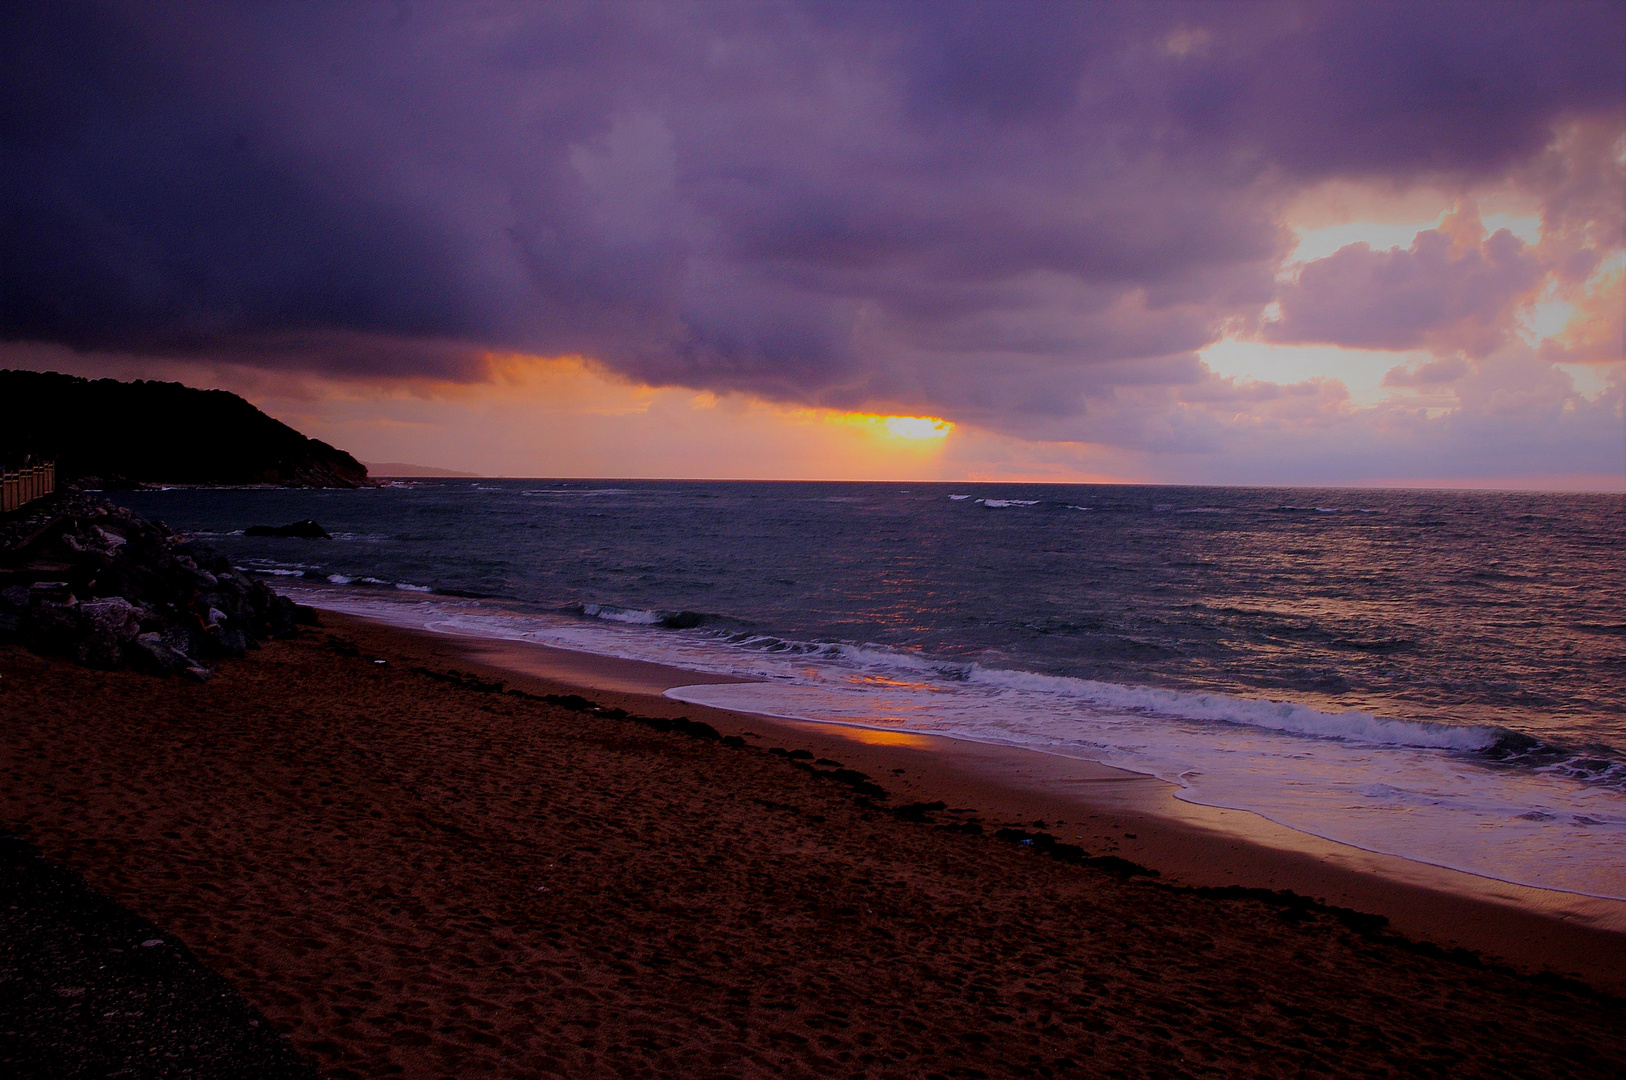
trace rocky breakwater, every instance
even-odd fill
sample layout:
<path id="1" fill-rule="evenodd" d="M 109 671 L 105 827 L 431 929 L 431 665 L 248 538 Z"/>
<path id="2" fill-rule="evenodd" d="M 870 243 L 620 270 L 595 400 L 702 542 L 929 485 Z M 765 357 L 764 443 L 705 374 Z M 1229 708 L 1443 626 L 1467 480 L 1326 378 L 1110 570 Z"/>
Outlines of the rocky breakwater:
<path id="1" fill-rule="evenodd" d="M 48 500 L 31 513 L 0 522 L 0 642 L 19 642 L 39 654 L 64 657 L 97 669 L 129 667 L 157 675 L 180 674 L 203 680 L 220 659 L 240 656 L 264 639 L 292 636 L 301 623 L 315 623 L 315 613 L 275 593 L 268 585 L 235 569 L 224 555 L 97 497 L 76 493 Z"/>

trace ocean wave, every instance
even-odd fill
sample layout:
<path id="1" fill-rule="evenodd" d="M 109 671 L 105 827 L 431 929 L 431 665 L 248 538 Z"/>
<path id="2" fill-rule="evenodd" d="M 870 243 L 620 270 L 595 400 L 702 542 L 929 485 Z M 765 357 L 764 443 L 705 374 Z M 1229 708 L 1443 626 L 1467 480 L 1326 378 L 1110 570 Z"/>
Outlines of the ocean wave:
<path id="1" fill-rule="evenodd" d="M 984 683 L 954 690 L 900 680 L 811 677 L 683 686 L 665 692 L 675 700 L 763 715 L 1022 748 L 1066 759 L 1090 760 L 1177 784 L 1181 801 L 1250 812 L 1309 835 L 1504 881 L 1591 896 L 1624 898 L 1618 873 L 1618 845 L 1626 835 L 1626 821 L 1614 792 L 1534 773 L 1501 774 L 1469 765 L 1460 728 L 1390 722 L 1372 730 L 1369 717 L 1299 711 L 1284 718 L 1275 703 L 1218 699 L 1225 723 L 1178 723 L 1170 712 L 1190 712 L 1202 694 L 1174 704 L 1154 690 L 1149 709 L 1144 688 L 1105 685 L 1103 694 L 1079 694 L 1080 686 L 1041 682 L 1039 692 L 1005 692 L 1013 679 L 1029 691 L 1042 675 L 978 670 L 973 677 Z M 1213 716 L 1215 695 L 1201 711 Z M 1101 696 L 1119 706 L 1102 708 Z"/>
<path id="2" fill-rule="evenodd" d="M 1302 704 L 1179 691 L 973 666 L 968 678 L 969 682 L 1007 689 L 1060 694 L 1083 699 L 1097 705 L 1139 711 L 1192 720 L 1225 722 L 1293 734 L 1381 745 L 1465 751 L 1482 750 L 1492 746 L 1505 733 L 1499 728 L 1385 718 L 1359 711 L 1328 713 Z"/>
<path id="3" fill-rule="evenodd" d="M 1536 767 L 1540 771 L 1582 782 L 1626 789 L 1626 762 L 1610 758 L 1593 755 L 1568 755 L 1559 750 L 1558 756 L 1562 759 Z"/>
<path id="4" fill-rule="evenodd" d="M 1387 717 L 1359 710 L 1328 711 L 1305 704 L 1064 676 L 950 660 L 910 649 L 826 640 L 799 640 L 749 628 L 729 628 L 727 620 L 695 612 L 582 601 L 564 608 L 567 613 L 606 624 L 663 631 L 695 631 L 671 637 L 673 648 L 720 646 L 740 659 L 705 665 L 709 669 L 756 677 L 797 679 L 799 668 L 775 665 L 812 662 L 836 676 L 846 670 L 859 680 L 848 689 L 905 683 L 934 696 L 966 688 L 1000 697 L 1011 692 L 1035 696 L 1036 704 L 1048 696 L 1062 709 L 1083 705 L 1092 710 L 1267 730 L 1290 736 L 1373 746 L 1465 753 L 1492 766 L 1510 766 L 1575 780 L 1593 786 L 1626 787 L 1626 763 L 1606 752 L 1581 753 L 1497 726 L 1445 723 Z M 282 576 L 306 575 L 312 579 L 352 587 L 390 587 L 403 592 L 457 594 L 410 583 L 275 566 L 261 571 Z M 694 659 L 673 656 L 662 661 L 685 666 Z"/>
<path id="5" fill-rule="evenodd" d="M 435 587 L 429 590 L 437 595 L 461 599 L 484 600 L 495 599 L 494 594 L 473 590 L 445 586 Z"/>
<path id="6" fill-rule="evenodd" d="M 690 611 L 654 611 L 595 603 L 583 603 L 572 607 L 576 614 L 606 621 L 642 626 L 654 626 L 669 629 L 685 629 L 699 626 L 707 620 L 703 614 Z"/>
<path id="7" fill-rule="evenodd" d="M 1486 751 L 1511 739 L 1529 739 L 1498 727 L 1387 718 L 1360 711 L 1327 712 L 1301 704 L 1117 683 L 956 662 L 884 646 L 829 642 L 799 642 L 761 633 L 739 632 L 714 637 L 722 643 L 751 651 L 817 657 L 865 672 L 952 684 L 968 684 L 994 691 L 1017 691 L 1082 701 L 1092 706 L 1187 720 L 1219 722 L 1272 730 L 1287 734 L 1387 746 L 1458 751 Z M 661 626 L 659 612 L 624 613 L 620 608 L 614 621 Z"/>
<path id="8" fill-rule="evenodd" d="M 956 683 L 966 682 L 976 665 L 943 660 L 918 653 L 879 645 L 856 645 L 844 643 L 825 643 L 819 646 L 825 656 L 868 670 L 902 674 L 912 678 L 933 677 Z"/>
<path id="9" fill-rule="evenodd" d="M 1002 499 L 976 499 L 977 503 L 990 508 L 1006 508 L 1016 506 L 1029 506 L 1038 505 L 1042 500 Z"/>
<path id="10" fill-rule="evenodd" d="M 839 647 L 823 643 L 787 640 L 773 635 L 749 631 L 738 631 L 716 634 L 716 639 L 724 644 L 761 653 L 835 656 L 839 654 L 831 651 Z"/>
<path id="11" fill-rule="evenodd" d="M 774 651 L 816 654 L 865 670 L 979 686 L 993 690 L 1045 694 L 1082 701 L 1093 706 L 1189 720 L 1221 722 L 1272 730 L 1288 734 L 1389 746 L 1462 751 L 1485 751 L 1511 735 L 1503 728 L 1387 718 L 1360 711 L 1327 712 L 1302 704 L 1116 683 L 947 661 L 883 646 L 836 643 L 793 643 L 763 635 L 752 640 L 775 641 Z"/>
<path id="12" fill-rule="evenodd" d="M 368 576 L 364 576 L 354 580 L 353 584 L 382 588 L 392 588 L 400 591 L 418 593 L 430 593 L 435 591 L 432 587 L 401 581 Z"/>
<path id="13" fill-rule="evenodd" d="M 275 568 L 271 569 L 256 569 L 251 572 L 287 577 L 298 577 L 311 581 L 324 582 L 334 585 L 373 589 L 390 589 L 414 593 L 431 593 L 437 591 L 431 587 L 408 582 L 369 576 L 325 572 L 317 568 L 288 569 Z"/>
<path id="14" fill-rule="evenodd" d="M 635 493 L 630 489 L 602 488 L 600 489 L 522 489 L 519 494 L 529 496 L 566 497 L 591 497 L 629 495 Z"/>
<path id="15" fill-rule="evenodd" d="M 766 634 L 738 633 L 718 638 L 724 643 L 753 651 L 819 657 L 868 672 L 953 684 L 970 684 L 991 690 L 1046 694 L 1085 702 L 1093 706 L 1187 720 L 1219 722 L 1273 730 L 1286 734 L 1378 745 L 1454 751 L 1487 751 L 1513 734 L 1497 727 L 1387 718 L 1360 711 L 1328 712 L 1301 704 L 1108 682 L 948 661 L 917 653 L 875 645 L 791 641 Z"/>
<path id="16" fill-rule="evenodd" d="M 1581 750 L 1559 744 L 1552 744 L 1519 732 L 1503 731 L 1495 743 L 1482 751 L 1481 756 L 1485 761 L 1561 777 L 1590 785 L 1599 785 L 1626 791 L 1626 761 L 1612 748 L 1597 746 Z"/>
<path id="17" fill-rule="evenodd" d="M 276 577 L 298 577 L 322 580 L 325 576 L 320 567 L 300 562 L 290 562 L 278 560 L 256 558 L 240 560 L 238 564 L 244 573 Z"/>
<path id="18" fill-rule="evenodd" d="M 403 596 L 383 589 L 335 588 L 314 583 L 290 591 L 301 600 L 443 632 L 522 641 L 745 678 L 748 682 L 700 683 L 667 691 L 676 700 L 768 715 L 961 739 L 1095 761 L 1159 777 L 1179 787 L 1178 797 L 1186 801 L 1247 811 L 1311 835 L 1509 881 L 1590 895 L 1618 895 L 1618 845 L 1626 829 L 1617 793 L 1596 783 L 1614 764 L 1602 757 L 1553 754 L 1535 739 L 1497 728 L 1388 719 L 1361 712 L 1326 712 L 1303 705 L 1105 682 L 960 662 L 886 645 L 798 639 L 741 627 L 667 628 L 670 611 L 606 604 L 578 604 L 572 617 Z M 1553 843 L 1563 843 L 1564 859 L 1552 859 Z"/>

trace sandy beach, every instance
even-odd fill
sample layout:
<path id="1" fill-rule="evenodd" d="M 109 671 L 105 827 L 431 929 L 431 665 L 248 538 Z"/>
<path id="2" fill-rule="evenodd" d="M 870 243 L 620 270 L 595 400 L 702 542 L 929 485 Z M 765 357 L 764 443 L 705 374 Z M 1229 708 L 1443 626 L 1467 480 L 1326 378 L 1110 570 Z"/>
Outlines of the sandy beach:
<path id="1" fill-rule="evenodd" d="M 759 745 L 803 748 L 816 756 L 842 759 L 886 780 L 904 802 L 946 801 L 956 807 L 974 807 L 990 820 L 1021 825 L 1043 819 L 1061 839 L 1155 868 L 1166 882 L 1202 887 L 1238 886 L 1293 891 L 1331 905 L 1382 915 L 1399 932 L 1448 947 L 1481 952 L 1529 971 L 1563 973 L 1626 995 L 1626 903 L 1518 885 L 1363 850 L 1287 828 L 1250 812 L 1209 807 L 1180 800 L 1173 785 L 1107 765 L 1015 748 L 927 735 L 739 714 L 662 697 L 671 688 L 729 680 L 676 668 L 522 643 L 424 634 L 420 641 L 448 663 L 472 661 L 496 678 L 531 677 L 534 690 L 578 690 L 609 706 L 652 716 L 694 716 Z M 350 618 L 345 627 L 369 641 L 375 625 Z"/>
<path id="2" fill-rule="evenodd" d="M 1294 1075 L 1615 1076 L 1626 1066 L 1620 1031 L 1626 938 L 1614 909 L 1369 856 L 1174 802 L 1163 784 L 1114 770 L 967 744 L 718 713 L 659 696 L 694 674 L 551 651 L 428 637 L 325 613 L 322 627 L 225 665 L 207 684 L 88 669 L 0 648 L 0 822 L 190 947 L 330 1076 L 810 1076 Z M 1156 869 L 1158 877 L 1056 858 L 994 834 L 1005 827 Z M 727 740 L 659 729 L 621 715 L 703 721 Z M 1251 896 L 1223 886 L 1295 890 L 1333 907 Z"/>

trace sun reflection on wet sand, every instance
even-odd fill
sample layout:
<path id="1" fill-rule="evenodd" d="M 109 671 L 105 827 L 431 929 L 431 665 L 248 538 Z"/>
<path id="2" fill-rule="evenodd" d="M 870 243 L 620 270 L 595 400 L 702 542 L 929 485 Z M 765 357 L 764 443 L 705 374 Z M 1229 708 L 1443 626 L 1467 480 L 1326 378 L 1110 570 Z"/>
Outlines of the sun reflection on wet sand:
<path id="1" fill-rule="evenodd" d="M 847 727 L 832 724 L 827 725 L 829 732 L 844 738 L 867 745 L 907 747 L 921 749 L 933 747 L 934 743 L 932 737 L 898 731 L 880 730 L 868 728 Z"/>

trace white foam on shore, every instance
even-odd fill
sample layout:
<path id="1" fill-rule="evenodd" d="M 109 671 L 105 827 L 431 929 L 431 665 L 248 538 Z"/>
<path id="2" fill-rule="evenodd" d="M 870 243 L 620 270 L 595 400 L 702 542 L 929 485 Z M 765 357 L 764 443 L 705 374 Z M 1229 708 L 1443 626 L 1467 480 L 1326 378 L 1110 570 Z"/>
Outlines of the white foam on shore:
<path id="1" fill-rule="evenodd" d="M 1496 728 L 1390 719 L 1359 711 L 1329 713 L 1300 704 L 1168 690 L 973 666 L 967 680 L 999 688 L 1033 691 L 1077 698 L 1110 709 L 1125 709 L 1195 720 L 1212 720 L 1297 734 L 1383 745 L 1476 751 L 1493 746 L 1500 733 Z"/>
<path id="2" fill-rule="evenodd" d="M 298 601 L 408 627 L 473 637 L 519 641 L 762 681 L 678 687 L 667 695 L 683 702 L 776 717 L 928 734 L 1042 751 L 1146 773 L 1180 786 L 1178 797 L 1198 804 L 1250 811 L 1289 828 L 1356 847 L 1516 884 L 1626 901 L 1626 797 L 1612 788 L 1539 771 L 1477 763 L 1463 753 L 1489 746 L 1499 734 L 1494 727 L 1424 723 L 1357 712 L 1327 713 L 1303 705 L 1117 684 L 950 663 L 885 647 L 789 642 L 771 636 L 662 630 L 627 608 L 625 621 L 526 614 L 503 604 L 356 594 L 355 589 L 287 588 Z"/>
<path id="3" fill-rule="evenodd" d="M 1252 725 L 1207 721 L 1142 710 L 1102 707 L 1041 692 L 957 690 L 929 686 L 885 689 L 774 682 L 673 688 L 666 696 L 689 703 L 777 717 L 913 732 L 1037 750 L 1150 774 L 1181 787 L 1176 797 L 1202 805 L 1249 811 L 1298 831 L 1368 850 L 1516 884 L 1626 901 L 1626 804 L 1615 790 L 1531 771 L 1485 767 L 1440 750 L 1335 737 L 1296 735 Z"/>

